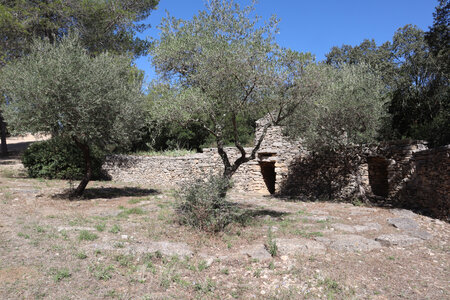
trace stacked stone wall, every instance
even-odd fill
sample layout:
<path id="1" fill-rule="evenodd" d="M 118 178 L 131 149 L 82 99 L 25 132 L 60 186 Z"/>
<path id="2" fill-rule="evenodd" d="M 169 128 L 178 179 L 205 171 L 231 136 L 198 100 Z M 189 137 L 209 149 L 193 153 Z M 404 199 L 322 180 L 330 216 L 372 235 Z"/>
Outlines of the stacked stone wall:
<path id="1" fill-rule="evenodd" d="M 415 171 L 412 177 L 407 183 L 405 188 L 401 194 L 401 199 L 405 206 L 411 207 L 431 216 L 448 220 L 450 220 L 450 145 L 418 152 L 413 154 L 413 159 L 415 167 Z"/>

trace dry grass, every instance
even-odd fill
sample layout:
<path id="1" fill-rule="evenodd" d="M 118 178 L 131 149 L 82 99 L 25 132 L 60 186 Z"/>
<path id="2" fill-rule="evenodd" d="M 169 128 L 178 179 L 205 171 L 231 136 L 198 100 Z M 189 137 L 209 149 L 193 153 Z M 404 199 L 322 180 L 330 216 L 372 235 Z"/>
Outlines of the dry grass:
<path id="1" fill-rule="evenodd" d="M 20 165 L 0 163 L 0 299 L 256 299 L 448 299 L 450 225 L 420 216 L 416 218 L 423 228 L 435 235 L 432 240 L 404 248 L 386 247 L 368 252 L 341 253 L 328 249 L 324 254 L 308 255 L 297 254 L 288 256 L 277 253 L 270 260 L 260 261 L 241 255 L 241 250 L 249 245 L 273 243 L 278 238 L 325 238 L 334 235 L 333 223 L 359 224 L 367 219 L 384 225 L 380 232 L 370 232 L 364 235 L 371 238 L 383 233 L 394 233 L 398 230 L 383 223 L 393 213 L 384 209 L 377 209 L 375 213 L 357 215 L 351 214 L 352 206 L 348 204 L 326 203 L 291 203 L 267 197 L 233 194 L 229 198 L 247 211 L 245 225 L 230 225 L 226 231 L 217 235 L 206 234 L 180 225 L 175 221 L 173 193 L 142 186 L 128 186 L 120 183 L 94 182 L 90 185 L 85 199 L 73 201 L 52 197 L 67 188 L 67 182 L 29 179 L 15 176 L 21 172 Z M 138 250 L 155 241 L 186 243 L 194 251 L 192 256 L 168 256 L 158 252 L 147 252 Z M 308 218 L 322 213 L 337 217 L 328 221 L 314 221 Z"/>

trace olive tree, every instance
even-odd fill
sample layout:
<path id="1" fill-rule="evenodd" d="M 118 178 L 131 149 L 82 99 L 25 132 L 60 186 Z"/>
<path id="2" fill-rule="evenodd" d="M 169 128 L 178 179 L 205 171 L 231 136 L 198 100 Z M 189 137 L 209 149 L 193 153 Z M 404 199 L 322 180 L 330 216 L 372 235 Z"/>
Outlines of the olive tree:
<path id="1" fill-rule="evenodd" d="M 78 38 L 74 35 L 70 35 L 57 44 L 52 44 L 48 41 L 35 41 L 29 55 L 5 66 L 0 75 L 0 85 L 7 101 L 3 108 L 7 122 L 19 132 L 44 133 L 70 138 L 82 152 L 85 160 L 85 176 L 72 194 L 80 197 L 92 176 L 92 168 L 90 152 L 93 145 L 104 148 L 109 145 L 119 145 L 128 143 L 137 133 L 141 120 L 140 116 L 142 99 L 141 90 L 141 81 L 131 67 L 129 57 L 115 56 L 106 53 L 93 57 L 80 45 Z"/>
<path id="2" fill-rule="evenodd" d="M 288 121 L 286 125 L 287 132 L 290 136 L 303 138 L 308 148 L 312 150 L 334 150 L 354 145 L 372 142 L 377 138 L 380 129 L 387 114 L 385 106 L 390 99 L 381 77 L 366 64 L 358 64 L 354 65 L 343 63 L 335 67 L 325 64 L 312 64 L 307 67 L 299 80 L 301 86 L 315 86 L 314 92 L 310 94 L 308 90 L 299 91 L 302 93 L 307 92 L 308 96 L 303 103 L 301 110 L 297 110 Z"/>
<path id="3" fill-rule="evenodd" d="M 305 64 L 312 59 L 311 54 L 303 54 L 280 48 L 274 40 L 277 29 L 278 20 L 273 17 L 262 25 L 259 17 L 254 15 L 254 3 L 243 8 L 232 1 L 212 0 L 207 3 L 207 9 L 200 12 L 190 20 L 175 19 L 169 15 L 162 20 L 160 38 L 151 50 L 152 60 L 160 80 L 155 86 L 159 92 L 153 93 L 154 108 L 158 117 L 165 122 L 170 121 L 199 124 L 214 136 L 218 151 L 224 165 L 223 177 L 229 179 L 242 164 L 254 159 L 268 128 L 288 117 L 304 99 L 298 97 L 296 79 Z M 268 114 L 270 121 L 265 126 L 259 138 L 249 154 L 243 147 L 238 124 L 238 119 L 246 119 L 250 116 L 255 119 Z M 224 132 L 232 132 L 234 146 L 239 150 L 240 156 L 232 162 L 225 148 Z"/>

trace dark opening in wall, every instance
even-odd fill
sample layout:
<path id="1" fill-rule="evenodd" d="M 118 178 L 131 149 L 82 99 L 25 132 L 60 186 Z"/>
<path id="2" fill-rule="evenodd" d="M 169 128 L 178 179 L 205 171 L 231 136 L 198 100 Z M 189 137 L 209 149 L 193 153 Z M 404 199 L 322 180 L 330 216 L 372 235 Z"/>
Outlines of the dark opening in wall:
<path id="1" fill-rule="evenodd" d="M 389 193 L 388 172 L 388 167 L 389 163 L 388 160 L 382 157 L 373 157 L 368 159 L 369 181 L 372 191 L 374 195 L 383 197 L 387 197 Z"/>
<path id="2" fill-rule="evenodd" d="M 267 188 L 270 193 L 273 194 L 275 193 L 276 171 L 275 173 L 275 162 L 260 162 L 260 166 L 262 175 Z"/>

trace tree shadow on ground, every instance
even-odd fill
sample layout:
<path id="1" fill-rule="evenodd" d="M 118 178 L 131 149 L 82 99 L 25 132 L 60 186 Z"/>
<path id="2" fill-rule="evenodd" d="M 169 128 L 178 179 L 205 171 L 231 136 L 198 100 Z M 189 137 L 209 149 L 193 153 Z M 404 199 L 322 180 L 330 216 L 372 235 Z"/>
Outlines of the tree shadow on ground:
<path id="1" fill-rule="evenodd" d="M 133 187 L 107 187 L 103 188 L 88 188 L 84 191 L 83 196 L 78 198 L 74 198 L 70 196 L 71 191 L 67 191 L 61 194 L 54 195 L 53 198 L 67 199 L 76 200 L 82 200 L 105 199 L 110 199 L 124 197 L 142 197 L 161 194 L 160 192 L 154 189 L 149 189 Z"/>
<path id="2" fill-rule="evenodd" d="M 239 213 L 236 217 L 235 221 L 243 225 L 248 225 L 255 221 L 255 220 L 262 219 L 267 217 L 280 219 L 290 214 L 290 213 L 286 212 L 282 212 L 274 210 L 262 208 L 255 207 L 251 205 L 236 204 L 236 208 L 239 208 Z"/>

